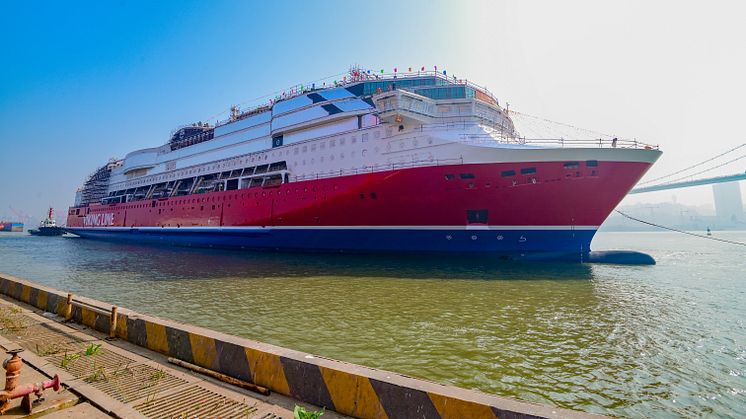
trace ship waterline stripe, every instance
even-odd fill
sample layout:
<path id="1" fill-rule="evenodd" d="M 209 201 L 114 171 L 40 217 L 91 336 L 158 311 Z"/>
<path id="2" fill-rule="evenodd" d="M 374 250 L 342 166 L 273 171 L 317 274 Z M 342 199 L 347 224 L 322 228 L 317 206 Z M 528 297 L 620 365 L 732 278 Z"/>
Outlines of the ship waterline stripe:
<path id="1" fill-rule="evenodd" d="M 528 225 L 524 226 L 508 225 L 503 226 L 491 225 L 425 226 L 364 226 L 275 226 L 267 227 L 245 226 L 227 226 L 223 227 L 201 226 L 170 227 L 150 226 L 120 227 L 64 227 L 69 231 L 79 230 L 96 231 L 129 231 L 133 230 L 156 231 L 212 231 L 217 232 L 260 231 L 267 232 L 273 230 L 410 230 L 451 231 L 455 230 L 474 231 L 484 230 L 507 231 L 520 231 L 524 230 L 535 231 L 566 231 L 570 230 L 591 231 L 596 230 L 601 226 L 555 225 L 544 226 L 538 225 Z"/>

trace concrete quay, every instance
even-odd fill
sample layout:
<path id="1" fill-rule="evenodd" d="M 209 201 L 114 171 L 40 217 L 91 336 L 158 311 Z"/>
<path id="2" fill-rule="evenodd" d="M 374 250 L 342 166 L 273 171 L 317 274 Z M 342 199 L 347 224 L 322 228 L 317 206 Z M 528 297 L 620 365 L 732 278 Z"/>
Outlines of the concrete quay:
<path id="1" fill-rule="evenodd" d="M 276 393 L 267 396 L 244 390 L 170 364 L 166 356 L 120 340 L 109 340 L 107 335 L 75 323 L 64 323 L 64 317 L 45 315 L 3 295 L 0 300 L 0 346 L 4 350 L 24 348 L 20 355 L 26 365 L 22 368 L 20 384 L 41 382 L 57 374 L 64 385 L 62 391 L 45 390 L 41 402 L 34 404 L 32 416 L 21 409 L 21 399 L 11 400 L 11 409 L 6 412 L 7 417 L 36 417 L 44 415 L 53 418 L 138 418 L 147 417 L 164 418 L 247 417 L 267 419 L 292 418 L 296 403 L 310 410 L 322 409 Z M 329 411 L 329 417 L 345 417 Z"/>
<path id="2" fill-rule="evenodd" d="M 310 410 L 325 410 L 323 419 L 344 417 L 377 418 L 597 418 L 602 416 L 513 400 L 321 357 L 143 314 L 79 296 L 0 273 L 0 345 L 6 350 L 22 346 L 26 375 L 31 371 L 49 377 L 58 374 L 64 385 L 53 417 L 221 417 L 292 418 L 294 406 L 300 405 Z M 270 395 L 261 395 L 168 363 L 169 357 L 266 389 Z M 42 406 L 53 398 L 51 390 L 46 390 L 45 401 L 35 407 L 35 414 L 55 411 Z"/>

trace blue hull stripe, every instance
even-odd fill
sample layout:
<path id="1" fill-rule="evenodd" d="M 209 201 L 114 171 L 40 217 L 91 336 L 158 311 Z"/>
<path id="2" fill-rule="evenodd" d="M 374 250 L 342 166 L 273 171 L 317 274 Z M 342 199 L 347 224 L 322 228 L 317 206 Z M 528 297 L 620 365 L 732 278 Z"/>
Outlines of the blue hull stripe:
<path id="1" fill-rule="evenodd" d="M 575 260 L 588 251 L 595 230 L 460 230 L 352 229 L 278 229 L 268 228 L 234 229 L 147 228 L 84 229 L 68 228 L 67 231 L 87 238 L 198 247 L 210 247 L 281 251 L 370 252 L 437 252 L 488 253 L 524 256 L 528 253 L 541 253 L 546 255 L 566 255 Z"/>

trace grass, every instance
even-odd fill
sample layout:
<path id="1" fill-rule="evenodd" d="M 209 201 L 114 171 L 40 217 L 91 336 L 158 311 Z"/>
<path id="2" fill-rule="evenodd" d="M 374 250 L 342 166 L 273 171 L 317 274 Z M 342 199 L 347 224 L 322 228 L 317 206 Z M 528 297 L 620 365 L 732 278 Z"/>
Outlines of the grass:
<path id="1" fill-rule="evenodd" d="M 157 370 L 151 373 L 149 379 L 149 380 L 152 384 L 153 385 L 157 385 L 158 382 L 165 377 L 165 372 L 157 369 Z"/>
<path id="2" fill-rule="evenodd" d="M 84 379 L 84 381 L 88 383 L 92 383 L 103 380 L 107 379 L 107 377 L 106 372 L 104 367 L 96 367 L 94 366 L 93 372 L 89 376 Z"/>
<path id="3" fill-rule="evenodd" d="M 64 345 L 57 343 L 52 343 L 52 344 L 41 346 L 38 344 L 36 344 L 36 351 L 35 351 L 38 355 L 42 357 L 59 353 L 63 352 L 65 349 Z"/>
<path id="4" fill-rule="evenodd" d="M 61 365 L 60 365 L 63 369 L 67 369 L 71 366 L 73 362 L 80 358 L 81 354 L 79 353 L 73 353 L 69 354 L 65 352 L 61 361 Z"/>
<path id="5" fill-rule="evenodd" d="M 27 328 L 26 320 L 24 316 L 20 315 L 22 309 L 12 306 L 0 306 L 0 331 L 16 332 Z"/>
<path id="6" fill-rule="evenodd" d="M 307 411 L 304 407 L 296 405 L 294 409 L 294 419 L 317 419 L 324 414 L 324 410 L 320 411 Z"/>
<path id="7" fill-rule="evenodd" d="M 92 357 L 101 354 L 101 344 L 90 344 L 82 351 L 68 354 L 66 351 L 64 354 L 60 366 L 65 369 L 68 369 L 73 363 L 81 358 L 81 356 Z M 92 373 L 91 377 L 96 376 L 97 378 L 100 374 L 98 373 L 103 373 L 103 367 L 99 367 L 94 357 L 92 368 Z"/>
<path id="8" fill-rule="evenodd" d="M 89 344 L 86 348 L 84 354 L 86 356 L 93 356 L 98 355 L 101 351 L 101 344 Z"/>

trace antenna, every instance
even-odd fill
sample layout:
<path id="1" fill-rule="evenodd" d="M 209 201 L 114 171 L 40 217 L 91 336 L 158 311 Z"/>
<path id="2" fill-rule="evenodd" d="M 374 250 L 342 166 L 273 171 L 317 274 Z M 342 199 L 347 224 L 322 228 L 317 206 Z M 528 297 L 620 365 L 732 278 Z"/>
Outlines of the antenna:
<path id="1" fill-rule="evenodd" d="M 240 109 L 238 105 L 232 105 L 230 108 L 230 120 L 232 121 L 236 121 L 238 118 L 240 114 Z"/>

